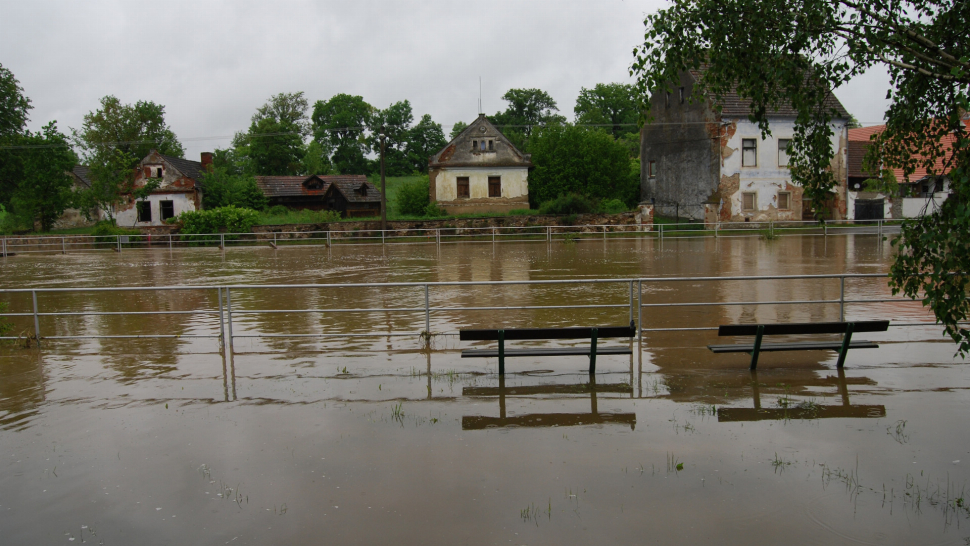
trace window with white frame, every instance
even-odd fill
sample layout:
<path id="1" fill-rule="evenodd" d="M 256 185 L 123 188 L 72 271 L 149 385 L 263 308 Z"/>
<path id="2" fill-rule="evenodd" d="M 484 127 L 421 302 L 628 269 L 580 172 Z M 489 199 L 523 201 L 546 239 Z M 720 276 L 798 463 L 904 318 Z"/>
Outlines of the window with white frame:
<path id="1" fill-rule="evenodd" d="M 778 167 L 787 167 L 789 164 L 789 157 L 788 150 L 790 145 L 791 139 L 778 139 Z"/>
<path id="2" fill-rule="evenodd" d="M 791 210 L 791 192 L 779 192 L 777 200 L 777 208 L 780 210 Z"/>
<path id="3" fill-rule="evenodd" d="M 742 211 L 755 211 L 757 208 L 757 192 L 742 192 Z"/>
<path id="4" fill-rule="evenodd" d="M 757 166 L 757 143 L 756 139 L 742 139 L 742 166 L 747 167 Z"/>
<path id="5" fill-rule="evenodd" d="M 649 160 L 648 165 L 648 178 L 652 179 L 656 178 L 657 170 L 656 164 L 656 160 Z"/>

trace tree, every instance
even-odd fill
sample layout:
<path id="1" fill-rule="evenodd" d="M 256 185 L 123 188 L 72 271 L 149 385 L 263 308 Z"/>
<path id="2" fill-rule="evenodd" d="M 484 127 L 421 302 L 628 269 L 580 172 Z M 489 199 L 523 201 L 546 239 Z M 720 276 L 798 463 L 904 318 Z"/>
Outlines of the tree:
<path id="1" fill-rule="evenodd" d="M 521 149 L 525 148 L 534 127 L 550 123 L 564 123 L 566 118 L 555 113 L 558 109 L 556 102 L 548 93 L 539 89 L 518 89 L 512 88 L 501 97 L 509 104 L 505 111 L 496 113 L 492 121 L 515 146 Z"/>
<path id="2" fill-rule="evenodd" d="M 303 160 L 303 174 L 310 175 L 326 175 L 331 173 L 333 168 L 330 159 L 330 152 L 321 143 L 314 140 L 307 145 Z"/>
<path id="3" fill-rule="evenodd" d="M 467 123 L 461 121 L 457 121 L 453 126 L 449 136 L 452 141 L 455 138 L 463 131 L 468 127 Z"/>
<path id="4" fill-rule="evenodd" d="M 409 174 L 413 172 L 406 150 L 411 136 L 411 125 L 413 121 L 413 114 L 411 106 L 407 99 L 390 105 L 387 109 L 374 111 L 369 123 L 372 134 L 366 139 L 370 148 L 376 153 L 380 153 L 380 141 L 379 136 L 383 130 L 385 137 L 385 171 L 388 176 L 400 176 Z M 379 158 L 375 167 L 371 171 L 379 171 Z"/>
<path id="5" fill-rule="evenodd" d="M 312 128 L 314 139 L 326 149 L 334 149 L 331 161 L 338 172 L 345 174 L 364 174 L 369 170 L 365 156 L 369 149 L 365 133 L 375 109 L 360 96 L 337 94 L 327 101 L 317 101 L 314 105 L 312 116 Z"/>
<path id="6" fill-rule="evenodd" d="M 970 269 L 970 140 L 961 116 L 967 112 L 970 83 L 970 45 L 964 35 L 970 11 L 966 2 L 940 2 L 924 0 L 891 3 L 850 0 L 824 0 L 809 3 L 778 0 L 673 0 L 671 6 L 645 18 L 645 43 L 634 50 L 635 60 L 631 68 L 641 90 L 670 90 L 683 70 L 705 67 L 704 76 L 693 92 L 713 94 L 716 101 L 731 89 L 751 101 L 750 119 L 758 123 L 764 136 L 770 134 L 767 114 L 780 104 L 789 104 L 797 112 L 794 135 L 789 150 L 792 178 L 818 208 L 838 189 L 831 167 L 834 152 L 830 146 L 832 110 L 825 102 L 831 91 L 873 66 L 884 66 L 890 73 L 890 106 L 886 113 L 886 130 L 874 137 L 865 161 L 865 169 L 887 175 L 893 167 L 910 174 L 920 165 L 933 174 L 948 173 L 952 194 L 940 208 L 925 216 L 905 221 L 900 236 L 893 241 L 899 252 L 889 274 L 892 291 L 920 300 L 933 311 L 964 357 L 970 350 L 970 332 L 958 326 L 970 313 L 967 297 L 970 276 L 962 274 Z"/>
<path id="7" fill-rule="evenodd" d="M 162 154 L 180 158 L 184 156 L 184 149 L 174 133 L 166 123 L 164 117 L 164 106 L 148 101 L 138 101 L 133 105 L 121 103 L 119 99 L 110 95 L 100 99 L 101 108 L 84 116 L 81 130 L 72 129 L 72 140 L 81 152 L 82 158 L 88 165 L 102 164 L 116 158 L 114 151 L 119 150 L 132 159 L 131 168 L 154 149 Z"/>
<path id="8" fill-rule="evenodd" d="M 443 148 L 449 142 L 445 139 L 441 124 L 434 122 L 429 114 L 424 114 L 421 119 L 410 131 L 407 149 L 408 160 L 413 172 L 427 172 L 429 158 Z"/>
<path id="9" fill-rule="evenodd" d="M 30 99 L 24 95 L 24 91 L 11 71 L 5 68 L 0 63 L 0 139 L 23 133 L 28 119 L 28 111 L 32 108 Z"/>
<path id="10" fill-rule="evenodd" d="M 535 208 L 542 203 L 570 193 L 601 200 L 618 199 L 630 207 L 639 201 L 639 175 L 631 170 L 628 151 L 607 132 L 598 128 L 581 127 L 569 124 L 553 124 L 538 128 L 532 133 L 528 143 L 535 169 L 529 176 L 529 197 L 531 206 Z"/>
<path id="11" fill-rule="evenodd" d="M 264 210 L 269 202 L 258 186 L 254 176 L 246 174 L 231 174 L 226 167 L 214 167 L 213 170 L 204 174 L 202 184 L 204 189 L 203 196 L 203 209 L 214 209 L 229 206 L 259 210 Z"/>
<path id="12" fill-rule="evenodd" d="M 43 231 L 49 231 L 57 219 L 71 203 L 73 180 L 69 174 L 77 159 L 68 143 L 67 137 L 58 131 L 55 122 L 51 122 L 37 133 L 26 132 L 6 140 L 14 147 L 3 150 L 0 159 L 5 164 L 4 175 L 13 177 L 8 184 L 13 188 L 7 204 L 20 225 L 33 229 L 35 221 L 39 222 Z"/>
<path id="13" fill-rule="evenodd" d="M 627 84 L 611 83 L 609 84 L 597 84 L 591 89 L 581 88 L 574 110 L 577 124 L 604 126 L 616 138 L 626 135 L 639 133 L 638 121 L 639 117 L 638 97 L 634 86 Z"/>
<path id="14" fill-rule="evenodd" d="M 305 155 L 304 138 L 309 135 L 310 128 L 306 113 L 309 106 L 301 91 L 296 93 L 280 93 L 271 97 L 252 117 L 250 128 L 245 136 L 252 172 L 259 175 L 296 175 L 303 173 L 303 160 Z"/>

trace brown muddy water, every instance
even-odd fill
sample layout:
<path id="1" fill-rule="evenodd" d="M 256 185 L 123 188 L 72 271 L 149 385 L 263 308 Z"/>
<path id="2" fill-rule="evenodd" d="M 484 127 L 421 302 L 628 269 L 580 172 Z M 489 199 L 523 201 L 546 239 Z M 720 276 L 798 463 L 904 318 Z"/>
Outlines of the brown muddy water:
<path id="1" fill-rule="evenodd" d="M 501 380 L 494 359 L 460 359 L 460 349 L 472 347 L 449 334 L 462 327 L 621 324 L 628 322 L 628 285 L 437 286 L 430 293 L 432 344 L 430 352 L 418 336 L 299 338 L 240 337 L 225 368 L 217 339 L 189 336 L 218 334 L 218 315 L 104 315 L 40 317 L 43 335 L 179 333 L 178 339 L 68 339 L 47 341 L 42 349 L 0 346 L 0 544 L 644 544 L 970 544 L 968 370 L 936 326 L 906 327 L 861 337 L 881 343 L 880 349 L 851 351 L 844 371 L 837 370 L 833 353 L 764 353 L 754 374 L 747 370 L 748 355 L 711 355 L 705 345 L 721 341 L 710 331 L 647 331 L 630 356 L 600 356 L 593 382 L 582 357 L 510 359 Z M 0 288 L 527 280 L 886 272 L 893 254 L 889 243 L 871 235 L 778 239 L 710 239 L 435 245 L 163 250 L 19 256 L 0 261 Z M 233 290 L 235 335 L 415 333 L 424 329 L 424 313 L 245 314 L 258 309 L 421 307 L 424 289 L 396 288 Z M 643 304 L 839 299 L 839 279 L 764 281 L 675 281 L 644 284 Z M 838 320 L 839 304 L 645 308 L 645 328 L 711 327 L 721 323 Z M 39 294 L 41 310 L 102 312 L 217 309 L 216 292 L 193 291 Z M 887 318 L 898 323 L 928 320 L 919 304 L 865 302 L 846 305 L 847 318 Z M 890 297 L 884 279 L 848 279 L 846 299 L 868 300 Z M 609 309 L 467 311 L 464 307 L 618 304 Z M 0 294 L 16 313 L 31 309 L 29 294 Z M 32 328 L 32 318 L 16 317 L 17 331 Z"/>

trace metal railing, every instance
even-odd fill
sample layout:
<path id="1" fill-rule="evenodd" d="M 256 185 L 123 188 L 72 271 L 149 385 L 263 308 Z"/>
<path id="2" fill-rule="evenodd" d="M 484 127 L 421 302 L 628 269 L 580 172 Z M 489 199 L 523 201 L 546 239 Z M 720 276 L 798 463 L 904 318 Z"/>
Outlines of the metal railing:
<path id="1" fill-rule="evenodd" d="M 496 324 L 505 324 L 510 311 L 608 311 L 614 321 L 636 321 L 639 340 L 647 332 L 703 331 L 718 329 L 715 324 L 674 327 L 644 327 L 643 313 L 658 309 L 679 308 L 750 306 L 838 306 L 840 320 L 845 320 L 847 306 L 857 306 L 864 315 L 866 306 L 885 303 L 908 304 L 914 312 L 922 309 L 920 302 L 898 297 L 858 297 L 847 294 L 846 281 L 888 278 L 883 274 L 826 274 L 816 275 L 706 277 L 658 277 L 617 279 L 521 281 L 491 281 L 403 283 L 301 284 L 143 287 L 42 288 L 0 289 L 0 301 L 23 302 L 29 294 L 30 310 L 12 309 L 0 315 L 0 320 L 13 318 L 23 323 L 32 319 L 33 332 L 24 332 L 39 345 L 48 341 L 92 339 L 220 339 L 220 352 L 234 353 L 234 339 L 252 338 L 413 337 L 429 341 L 434 336 L 453 335 L 469 321 L 469 313 L 492 313 Z M 671 283 L 780 282 L 787 284 L 797 280 L 838 282 L 838 298 L 749 301 L 698 301 L 689 298 L 698 290 L 679 291 L 686 301 L 661 302 L 649 301 L 654 292 L 644 290 Z M 370 307 L 328 307 L 273 309 L 246 307 L 233 302 L 241 294 L 301 290 L 352 293 L 367 289 L 385 292 L 403 290 L 406 295 L 393 300 L 423 300 L 423 305 L 405 305 Z M 279 314 L 318 314 L 322 315 L 373 314 L 410 316 L 408 328 L 362 333 L 332 330 L 274 333 L 263 331 L 258 321 L 240 319 Z M 65 319 L 84 317 L 145 317 L 168 316 L 217 318 L 219 323 L 206 322 L 201 333 L 170 332 L 126 333 L 95 328 L 95 332 L 63 333 Z M 547 305 L 454 305 L 444 293 L 442 304 L 432 305 L 434 292 L 445 292 L 452 287 L 462 288 L 485 287 L 494 294 L 499 287 L 553 288 L 557 298 L 575 298 L 571 301 Z M 76 310 L 64 307 L 68 297 L 106 292 L 144 294 L 183 293 L 179 301 L 195 301 L 193 308 L 148 311 L 112 310 Z M 892 327 L 933 326 L 935 321 L 897 321 L 882 309 L 878 316 L 893 320 Z M 445 327 L 432 331 L 433 318 L 444 317 Z M 123 307 L 124 298 L 109 298 L 108 305 Z M 589 290 L 601 301 L 591 304 Z M 565 289 L 576 287 L 591 289 L 571 292 Z M 185 294 L 202 294 L 202 298 L 188 298 Z M 23 339 L 23 334 L 0 339 Z"/>
<path id="2" fill-rule="evenodd" d="M 29 253 L 61 253 L 91 251 L 109 251 L 122 252 L 128 249 L 209 247 L 278 246 L 303 244 L 320 245 L 353 244 L 443 244 L 467 242 L 502 242 L 571 241 L 593 239 L 674 239 L 694 237 L 777 237 L 795 235 L 825 236 L 852 233 L 865 233 L 879 235 L 898 232 L 898 221 L 873 220 L 819 222 L 810 221 L 686 223 L 668 224 L 605 224 L 585 225 L 459 227 L 334 230 L 324 231 L 274 231 L 267 227 L 265 231 L 246 233 L 109 235 L 105 236 L 80 235 L 45 236 L 0 236 L 0 257 Z"/>

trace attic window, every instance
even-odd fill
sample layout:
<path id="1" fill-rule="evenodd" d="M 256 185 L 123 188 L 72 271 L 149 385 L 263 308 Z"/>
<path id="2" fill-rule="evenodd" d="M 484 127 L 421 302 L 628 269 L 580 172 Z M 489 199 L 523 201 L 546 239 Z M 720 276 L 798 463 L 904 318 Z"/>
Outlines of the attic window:
<path id="1" fill-rule="evenodd" d="M 316 190 L 321 189 L 322 185 L 319 179 L 312 179 L 305 182 L 305 188 L 312 190 Z"/>
<path id="2" fill-rule="evenodd" d="M 478 142 L 477 140 L 473 140 L 473 144 L 472 149 L 474 152 L 478 147 Z"/>
<path id="3" fill-rule="evenodd" d="M 362 184 L 356 191 L 357 194 L 361 196 L 367 196 L 367 189 L 366 185 Z"/>
<path id="4" fill-rule="evenodd" d="M 163 178 L 163 167 L 158 165 L 146 165 L 144 168 L 144 178 Z"/>
<path id="5" fill-rule="evenodd" d="M 680 104 L 684 104 L 685 100 L 685 87 L 681 86 L 679 89 L 679 98 Z"/>
<path id="6" fill-rule="evenodd" d="M 490 151 L 494 151 L 494 142 L 493 140 L 489 140 L 488 143 L 488 150 Z"/>
<path id="7" fill-rule="evenodd" d="M 156 170 L 156 177 L 158 178 L 162 178 L 163 176 L 163 171 L 162 167 L 157 167 Z"/>
<path id="8" fill-rule="evenodd" d="M 480 142 L 480 151 L 486 151 L 486 143 L 484 140 Z"/>

